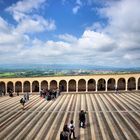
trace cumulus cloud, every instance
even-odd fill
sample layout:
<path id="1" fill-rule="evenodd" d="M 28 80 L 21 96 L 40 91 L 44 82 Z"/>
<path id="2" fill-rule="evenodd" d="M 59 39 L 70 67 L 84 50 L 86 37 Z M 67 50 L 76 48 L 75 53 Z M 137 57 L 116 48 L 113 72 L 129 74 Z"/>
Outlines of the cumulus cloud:
<path id="1" fill-rule="evenodd" d="M 107 4 L 104 8 L 99 9 L 99 14 L 107 20 L 107 25 L 103 26 L 98 22 L 94 23 L 90 26 L 85 29 L 80 37 L 76 37 L 73 35 L 67 33 L 63 34 L 59 34 L 57 37 L 58 41 L 50 40 L 42 41 L 37 38 L 31 39 L 29 35 L 25 33 L 32 32 L 41 32 L 46 29 L 51 30 L 55 29 L 55 20 L 47 20 L 40 16 L 33 16 L 31 19 L 29 14 L 22 9 L 22 10 L 19 12 L 23 14 L 18 17 L 22 17 L 22 20 L 18 21 L 17 27 L 14 27 L 8 24 L 4 19 L 0 17 L 0 52 L 4 51 L 1 57 L 1 61 L 5 63 L 8 59 L 3 55 L 10 57 L 11 62 L 39 63 L 73 63 L 77 64 L 81 63 L 97 65 L 127 66 L 130 64 L 132 66 L 140 66 L 140 59 L 139 55 L 140 51 L 140 25 L 139 27 L 140 19 L 140 11 L 139 7 L 140 1 L 138 0 L 123 0 L 113 1 Z M 37 6 L 34 7 L 37 9 Z M 7 52 L 11 52 L 10 54 Z"/>
<path id="2" fill-rule="evenodd" d="M 19 1 L 15 4 L 14 4 L 6 9 L 6 11 L 8 11 L 14 14 L 17 12 L 22 13 L 29 13 L 33 11 L 34 10 L 36 10 L 40 8 L 40 6 L 47 0 L 21 0 L 23 1 Z"/>
<path id="3" fill-rule="evenodd" d="M 67 34 L 62 34 L 58 35 L 58 38 L 67 42 L 76 42 L 77 40 L 78 39 L 74 36 L 66 33 Z"/>
<path id="4" fill-rule="evenodd" d="M 56 28 L 55 23 L 55 21 L 53 20 L 47 20 L 40 16 L 35 16 L 37 17 L 31 17 L 31 18 L 29 17 L 21 21 L 18 25 L 17 30 L 16 28 L 17 32 L 24 33 L 38 32 L 42 32 L 46 30 L 48 31 L 53 30 Z"/>
<path id="5" fill-rule="evenodd" d="M 14 4 L 6 9 L 6 11 L 10 12 L 15 20 L 18 22 L 17 32 L 19 31 L 21 33 L 39 32 L 48 31 L 56 29 L 55 21 L 52 19 L 46 19 L 43 17 L 39 15 L 35 14 L 35 11 L 40 9 L 44 4 L 46 0 L 35 0 L 37 1 L 31 0 L 21 0 L 23 1 L 19 1 L 15 4 Z"/>
<path id="6" fill-rule="evenodd" d="M 140 19 L 140 14 L 139 16 L 140 11 L 139 7 L 140 1 L 138 0 L 130 1 L 132 0 L 121 0 L 123 1 L 119 1 L 116 3 L 112 3 L 108 5 L 109 6 L 101 10 L 101 13 L 105 15 L 104 16 L 108 18 L 109 22 L 108 26 L 105 28 L 104 32 L 109 33 L 111 37 L 115 39 L 117 43 L 120 50 L 123 51 L 124 55 L 125 56 L 130 56 L 132 51 L 136 49 L 138 50 L 136 51 L 140 51 L 140 25 L 139 27 Z M 133 56 L 131 58 L 131 61 L 133 61 L 139 57 L 137 57 L 135 56 L 139 54 L 133 54 Z M 122 55 L 122 58 L 130 58 L 130 57 L 123 57 Z"/>

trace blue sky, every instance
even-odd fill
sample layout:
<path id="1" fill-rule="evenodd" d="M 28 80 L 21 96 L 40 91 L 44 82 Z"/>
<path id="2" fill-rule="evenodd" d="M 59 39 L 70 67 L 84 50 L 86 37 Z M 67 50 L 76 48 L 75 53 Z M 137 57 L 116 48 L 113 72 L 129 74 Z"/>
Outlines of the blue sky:
<path id="1" fill-rule="evenodd" d="M 140 0 L 78 0 L 9 0 L 0 0 L 0 52 L 1 64 L 39 64 L 82 64 L 119 67 L 127 67 L 140 66 L 140 25 L 139 27 L 140 19 L 140 11 L 139 7 L 140 3 Z"/>

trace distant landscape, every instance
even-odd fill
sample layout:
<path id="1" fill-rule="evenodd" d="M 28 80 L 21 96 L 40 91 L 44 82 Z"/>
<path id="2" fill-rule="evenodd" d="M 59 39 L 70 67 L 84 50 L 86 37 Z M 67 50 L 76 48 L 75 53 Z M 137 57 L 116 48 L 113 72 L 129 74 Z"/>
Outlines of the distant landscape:
<path id="1" fill-rule="evenodd" d="M 58 64 L 51 65 L 45 64 L 35 64 L 37 65 L 29 64 L 24 65 L 19 64 L 21 65 L 13 64 L 8 64 L 4 65 L 0 65 L 0 77 L 2 78 L 6 78 L 23 77 L 35 77 L 52 76 L 57 76 L 74 75 L 83 75 L 100 74 L 108 74 L 112 73 L 116 74 L 123 73 L 139 73 L 140 71 L 140 67 L 130 68 L 109 67 L 107 66 L 105 67 L 101 66 L 83 65 L 76 65 Z"/>

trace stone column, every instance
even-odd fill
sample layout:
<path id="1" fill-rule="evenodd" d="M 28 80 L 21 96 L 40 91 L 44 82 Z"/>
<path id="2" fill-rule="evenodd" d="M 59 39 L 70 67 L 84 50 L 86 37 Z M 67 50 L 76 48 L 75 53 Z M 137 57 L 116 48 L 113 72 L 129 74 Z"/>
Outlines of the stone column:
<path id="1" fill-rule="evenodd" d="M 76 92 L 78 92 L 78 82 L 76 80 Z"/>
<path id="2" fill-rule="evenodd" d="M 68 81 L 66 86 L 66 90 L 67 94 L 69 90 L 68 91 L 69 86 L 68 82 L 69 83 Z"/>
<path id="3" fill-rule="evenodd" d="M 106 80 L 105 83 L 106 84 L 105 87 L 105 91 L 107 91 L 107 87 L 108 87 Z"/>
<path id="4" fill-rule="evenodd" d="M 5 96 L 7 93 L 7 83 L 5 83 Z"/>
<path id="5" fill-rule="evenodd" d="M 125 90 L 126 92 L 128 88 L 127 87 L 127 83 L 126 81 Z"/>
<path id="6" fill-rule="evenodd" d="M 41 83 L 39 81 L 39 93 L 41 90 Z"/>
<path id="7" fill-rule="evenodd" d="M 136 79 L 136 92 L 138 89 L 138 79 Z"/>
<path id="8" fill-rule="evenodd" d="M 30 93 L 32 93 L 32 82 L 30 85 Z"/>
<path id="9" fill-rule="evenodd" d="M 98 83 L 96 82 L 95 84 L 96 88 L 95 90 L 97 93 L 98 89 Z"/>
<path id="10" fill-rule="evenodd" d="M 86 93 L 88 90 L 88 82 L 86 80 Z"/>
<path id="11" fill-rule="evenodd" d="M 48 90 L 50 90 L 50 80 L 48 83 Z"/>
<path id="12" fill-rule="evenodd" d="M 21 83 L 21 91 L 23 94 L 24 90 L 24 85 L 23 84 L 25 83 Z"/>
<path id="13" fill-rule="evenodd" d="M 14 82 L 13 85 L 13 92 L 14 94 L 16 90 L 15 89 L 16 87 Z"/>

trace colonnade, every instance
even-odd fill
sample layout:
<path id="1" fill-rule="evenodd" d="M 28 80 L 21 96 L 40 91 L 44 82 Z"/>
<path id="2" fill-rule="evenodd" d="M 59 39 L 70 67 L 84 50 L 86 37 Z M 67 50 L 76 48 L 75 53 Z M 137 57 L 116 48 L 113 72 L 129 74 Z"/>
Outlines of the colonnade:
<path id="1" fill-rule="evenodd" d="M 111 74 L 113 75 L 97 75 L 77 76 L 66 76 L 48 77 L 44 77 L 24 78 L 16 78 L 4 79 L 0 79 L 0 91 L 3 91 L 6 95 L 8 91 L 11 90 L 14 92 L 38 92 L 42 89 L 54 89 L 59 88 L 64 92 L 80 92 L 101 91 L 114 91 L 116 87 L 118 90 L 122 90 L 126 91 L 131 90 L 140 90 L 140 74 L 127 74 L 117 75 Z"/>

